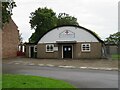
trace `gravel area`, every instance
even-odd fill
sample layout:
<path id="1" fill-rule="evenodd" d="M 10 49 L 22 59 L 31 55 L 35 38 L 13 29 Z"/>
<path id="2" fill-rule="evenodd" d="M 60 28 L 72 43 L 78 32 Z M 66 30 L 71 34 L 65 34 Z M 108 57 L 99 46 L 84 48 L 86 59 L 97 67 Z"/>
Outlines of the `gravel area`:
<path id="1" fill-rule="evenodd" d="M 94 60 L 92 59 L 88 60 L 90 59 L 85 59 L 75 60 L 69 59 L 65 60 L 61 59 L 39 59 L 25 58 L 21 57 L 23 58 L 18 57 L 18 58 L 7 59 L 3 59 L 2 62 L 4 63 L 11 64 L 15 63 L 13 64 L 20 64 L 29 65 L 27 64 L 32 65 L 38 65 L 43 66 L 41 65 L 46 65 L 53 66 L 51 65 L 58 66 L 68 66 L 83 67 L 89 67 L 104 68 L 118 68 L 118 60 L 114 60 L 102 59 L 94 59 Z"/>

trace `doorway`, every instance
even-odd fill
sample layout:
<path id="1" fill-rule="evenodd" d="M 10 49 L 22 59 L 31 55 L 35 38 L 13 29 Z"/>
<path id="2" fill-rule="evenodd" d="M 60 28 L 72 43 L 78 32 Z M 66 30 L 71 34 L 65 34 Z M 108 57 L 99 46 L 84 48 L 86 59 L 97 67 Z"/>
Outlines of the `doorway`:
<path id="1" fill-rule="evenodd" d="M 34 57 L 34 47 L 33 46 L 29 46 L 29 57 L 32 58 Z"/>
<path id="2" fill-rule="evenodd" d="M 63 46 L 63 58 L 69 58 L 67 59 L 72 58 L 72 54 L 73 50 L 72 51 L 72 46 Z"/>

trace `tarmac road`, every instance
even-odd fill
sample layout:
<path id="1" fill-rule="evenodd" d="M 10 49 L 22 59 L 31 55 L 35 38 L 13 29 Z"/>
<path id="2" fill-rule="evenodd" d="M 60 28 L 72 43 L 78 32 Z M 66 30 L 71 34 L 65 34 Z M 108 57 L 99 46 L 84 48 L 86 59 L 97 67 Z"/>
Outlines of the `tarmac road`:
<path id="1" fill-rule="evenodd" d="M 116 71 L 107 71 L 95 70 L 91 70 L 77 69 L 73 69 L 53 67 L 45 67 L 30 65 L 32 66 L 28 65 L 23 65 L 7 64 L 3 64 L 3 71 L 4 75 L 6 72 L 6 74 L 10 73 L 17 74 L 24 74 L 35 75 L 39 76 L 50 77 L 63 80 L 68 82 L 72 84 L 78 88 L 118 88 L 118 72 Z"/>

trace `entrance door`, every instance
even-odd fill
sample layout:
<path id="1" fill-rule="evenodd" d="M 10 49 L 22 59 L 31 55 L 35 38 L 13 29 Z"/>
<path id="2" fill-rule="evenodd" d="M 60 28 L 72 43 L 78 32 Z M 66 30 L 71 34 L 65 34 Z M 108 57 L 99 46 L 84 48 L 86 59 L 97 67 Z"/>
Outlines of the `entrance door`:
<path id="1" fill-rule="evenodd" d="M 63 58 L 72 58 L 72 46 L 63 46 Z"/>
<path id="2" fill-rule="evenodd" d="M 30 47 L 30 54 L 31 56 L 29 57 L 33 58 L 34 56 L 34 47 Z"/>

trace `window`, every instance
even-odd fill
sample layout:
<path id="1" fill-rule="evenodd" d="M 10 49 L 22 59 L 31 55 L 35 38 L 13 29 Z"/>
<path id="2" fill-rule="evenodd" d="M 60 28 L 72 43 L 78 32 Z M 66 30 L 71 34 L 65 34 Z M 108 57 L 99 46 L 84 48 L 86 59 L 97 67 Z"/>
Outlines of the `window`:
<path id="1" fill-rule="evenodd" d="M 47 45 L 46 46 L 46 52 L 53 52 L 54 48 L 54 45 L 53 44 L 49 44 Z"/>
<path id="2" fill-rule="evenodd" d="M 68 48 L 68 51 L 71 51 L 71 48 Z"/>
<path id="3" fill-rule="evenodd" d="M 81 45 L 81 49 L 84 53 L 84 51 L 90 51 L 90 44 L 83 44 Z"/>
<path id="4" fill-rule="evenodd" d="M 35 44 L 34 48 L 34 52 L 37 52 L 37 46 Z"/>
<path id="5" fill-rule="evenodd" d="M 25 46 L 22 46 L 22 52 L 25 52 Z"/>

